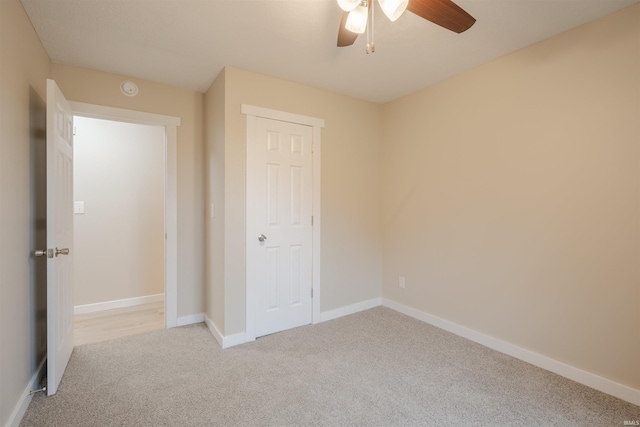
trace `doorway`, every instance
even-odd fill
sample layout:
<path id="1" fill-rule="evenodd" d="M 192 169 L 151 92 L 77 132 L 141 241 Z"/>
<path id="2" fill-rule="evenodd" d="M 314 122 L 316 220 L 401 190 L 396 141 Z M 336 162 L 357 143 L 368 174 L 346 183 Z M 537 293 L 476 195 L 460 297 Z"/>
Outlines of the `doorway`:
<path id="1" fill-rule="evenodd" d="M 108 272 L 108 277 L 90 291 L 96 298 L 104 300 L 100 308 L 126 310 L 141 303 L 162 304 L 164 313 L 164 328 L 177 327 L 177 128 L 180 124 L 180 118 L 75 102 L 70 102 L 77 123 L 81 126 L 86 122 L 110 124 L 126 134 L 138 133 L 155 135 L 155 139 L 145 147 L 137 147 L 137 153 L 127 153 L 115 151 L 98 155 L 94 151 L 94 181 L 98 181 L 97 185 L 119 182 L 120 190 L 112 188 L 110 196 L 90 204 L 82 198 L 92 198 L 90 189 L 83 189 L 84 194 L 79 193 L 74 196 L 74 217 L 88 223 L 83 226 L 96 229 L 101 221 L 120 224 L 109 232 L 119 235 L 118 241 L 100 245 L 98 240 L 79 236 L 77 252 L 93 251 L 98 267 Z M 122 282 L 127 270 L 142 261 L 148 267 L 129 277 L 137 295 L 128 292 L 134 292 L 131 288 L 123 290 Z M 140 194 L 151 190 L 143 189 L 141 175 L 147 176 L 154 184 L 154 197 Z M 90 311 L 90 295 L 84 293 L 76 304 Z M 136 243 L 127 243 L 123 240 L 133 235 L 147 235 Z M 156 207 L 152 218 L 141 205 L 154 203 Z M 96 265 L 81 267 L 90 270 L 80 273 L 86 277 L 96 273 L 91 271 Z M 127 226 L 119 223 L 122 217 L 134 217 Z M 152 237 L 142 232 L 142 228 L 156 230 Z M 156 161 L 151 166 L 145 157 L 154 157 Z M 139 252 L 148 251 L 150 256 L 141 258 Z M 123 166 L 129 163 L 129 173 L 124 173 Z M 90 213 L 97 217 L 87 222 Z M 76 125 L 76 132 L 82 132 L 81 128 Z M 82 135 L 75 136 L 82 143 Z M 105 226 L 101 233 L 109 233 Z M 136 191 L 125 191 L 128 186 Z M 151 153 L 149 144 L 155 146 Z M 155 289 L 150 282 L 156 282 Z M 77 253 L 82 260 L 83 254 Z"/>
<path id="2" fill-rule="evenodd" d="M 177 326 L 177 130 L 180 123 L 180 118 L 67 101 L 54 80 L 47 79 L 46 121 L 46 223 L 47 245 L 34 251 L 33 256 L 47 258 L 47 294 L 46 315 L 47 343 L 46 347 L 47 359 L 47 395 L 55 394 L 73 350 L 73 321 L 74 313 L 72 260 L 75 254 L 73 241 L 73 116 L 90 117 L 164 126 L 165 132 L 164 148 L 165 152 L 164 253 L 165 324 L 168 329 Z"/>
<path id="3" fill-rule="evenodd" d="M 75 318 L 74 344 L 81 345 L 164 328 L 164 229 L 165 129 L 160 126 L 76 116 L 74 120 L 74 308 Z"/>

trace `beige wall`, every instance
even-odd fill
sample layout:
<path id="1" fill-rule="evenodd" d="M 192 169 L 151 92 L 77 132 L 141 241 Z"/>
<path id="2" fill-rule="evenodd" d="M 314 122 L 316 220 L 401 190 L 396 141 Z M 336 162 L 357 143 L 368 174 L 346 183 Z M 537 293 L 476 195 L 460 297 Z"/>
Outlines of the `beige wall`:
<path id="1" fill-rule="evenodd" d="M 74 214 L 74 306 L 160 294 L 164 294 L 164 194 L 165 172 L 165 129 L 161 126 L 152 126 L 80 117 L 74 119 L 74 200 L 84 202 L 84 214 Z"/>
<path id="2" fill-rule="evenodd" d="M 224 317 L 225 309 L 225 265 L 228 260 L 225 256 L 225 124 L 225 71 L 224 68 L 205 95 L 205 129 L 206 189 L 205 204 L 207 208 L 206 221 L 206 284 L 205 288 L 206 316 L 213 321 L 219 331 L 223 332 L 225 327 Z"/>
<path id="3" fill-rule="evenodd" d="M 54 64 L 52 68 L 53 77 L 68 100 L 119 108 L 173 116 L 181 118 L 181 125 L 178 129 L 177 142 L 178 157 L 177 161 L 178 179 L 177 187 L 178 211 L 178 317 L 191 315 L 203 312 L 204 274 L 204 213 L 203 196 L 204 192 L 203 157 L 203 94 L 189 90 L 108 73 L 70 66 Z M 127 97 L 120 92 L 119 87 L 122 80 L 134 80 L 140 88 L 137 97 Z"/>
<path id="4" fill-rule="evenodd" d="M 245 116 L 241 114 L 241 105 L 246 104 L 324 119 L 326 126 L 322 131 L 322 173 L 321 298 L 321 310 L 326 311 L 381 296 L 381 240 L 377 237 L 380 230 L 380 189 L 379 167 L 382 129 L 381 124 L 382 106 L 341 95 L 245 71 L 227 67 L 224 75 L 225 95 L 225 158 L 224 185 L 225 191 L 224 218 L 225 246 L 224 335 L 243 332 L 245 328 L 245 187 L 246 127 Z M 207 110 L 207 121 L 213 115 Z"/>
<path id="5" fill-rule="evenodd" d="M 640 388 L 640 223 L 639 186 L 640 99 L 640 4 L 524 49 L 384 106 L 385 134 L 383 177 L 384 297 L 487 334 L 636 389 Z M 406 276 L 406 289 L 398 288 L 398 275 Z"/>
<path id="6" fill-rule="evenodd" d="M 29 381 L 46 352 L 46 319 L 41 305 L 42 297 L 46 292 L 46 282 L 31 276 L 42 260 L 30 257 L 37 241 L 36 236 L 42 234 L 42 226 L 38 227 L 37 220 L 41 218 L 42 210 L 32 205 L 42 198 L 35 199 L 30 196 L 31 188 L 36 189 L 42 182 L 31 171 L 32 157 L 44 154 L 42 104 L 46 96 L 46 79 L 50 76 L 51 66 L 50 61 L 18 0 L 1 0 L 0 5 L 0 229 L 0 360 L 0 425 L 5 425 L 19 401 Z M 31 110 L 36 116 L 29 115 Z"/>

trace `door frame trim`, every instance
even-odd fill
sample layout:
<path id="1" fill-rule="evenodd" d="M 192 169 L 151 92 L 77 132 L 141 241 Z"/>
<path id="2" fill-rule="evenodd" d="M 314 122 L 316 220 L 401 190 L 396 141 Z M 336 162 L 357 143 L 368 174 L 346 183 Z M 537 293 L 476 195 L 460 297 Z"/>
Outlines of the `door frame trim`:
<path id="1" fill-rule="evenodd" d="M 163 126 L 165 130 L 165 199 L 164 203 L 165 219 L 165 255 L 164 272 L 165 282 L 164 286 L 165 294 L 165 328 L 172 328 L 177 326 L 177 127 L 181 125 L 181 118 L 156 114 L 78 102 L 70 101 L 74 115 L 85 117 L 124 122 L 140 124 Z"/>
<path id="2" fill-rule="evenodd" d="M 312 238 L 312 287 L 313 291 L 312 308 L 312 324 L 320 323 L 320 314 L 321 278 L 320 274 L 321 258 L 321 153 L 321 129 L 325 127 L 324 119 L 312 117 L 250 105 L 241 104 L 241 113 L 246 115 L 246 147 L 250 139 L 255 137 L 256 117 L 293 123 L 312 127 L 312 172 L 313 178 L 312 193 L 312 213 L 313 217 Z M 246 319 L 245 332 L 245 338 L 247 342 L 256 340 L 255 323 L 254 297 L 256 293 L 248 279 L 245 283 L 246 300 L 245 315 Z M 245 258 L 247 249 L 245 247 Z"/>

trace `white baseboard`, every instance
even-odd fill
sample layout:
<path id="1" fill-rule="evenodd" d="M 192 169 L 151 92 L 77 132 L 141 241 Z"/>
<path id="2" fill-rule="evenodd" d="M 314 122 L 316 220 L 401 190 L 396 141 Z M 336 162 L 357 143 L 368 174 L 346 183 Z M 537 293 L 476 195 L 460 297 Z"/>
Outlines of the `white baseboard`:
<path id="1" fill-rule="evenodd" d="M 379 306 L 382 304 L 382 298 L 378 298 L 380 297 L 368 300 L 345 306 L 332 310 L 327 311 L 320 314 L 320 322 L 328 321 L 334 319 L 352 314 Z"/>
<path id="2" fill-rule="evenodd" d="M 241 332 L 223 337 L 223 342 L 222 347 L 223 349 L 235 346 L 249 342 L 255 340 L 248 340 L 245 332 Z"/>
<path id="3" fill-rule="evenodd" d="M 152 295 L 116 300 L 96 303 L 76 306 L 74 308 L 74 314 L 83 314 L 107 310 L 128 307 L 155 302 L 164 301 L 164 294 L 155 294 L 157 295 Z"/>
<path id="4" fill-rule="evenodd" d="M 640 405 L 640 390 L 615 382 L 548 357 L 492 337 L 471 329 L 441 318 L 401 304 L 383 297 L 382 305 L 409 316 L 425 322 L 498 351 L 557 374 L 602 392 L 616 397 L 636 405 Z"/>
<path id="5" fill-rule="evenodd" d="M 212 334 L 220 346 L 223 348 L 223 336 L 209 317 L 205 315 L 205 322 L 209 329 Z"/>
<path id="6" fill-rule="evenodd" d="M 204 315 L 205 322 L 214 337 L 218 343 L 223 349 L 242 344 L 243 344 L 252 340 L 247 340 L 246 333 L 243 332 L 227 336 L 225 336 L 220 332 L 211 319 Z"/>
<path id="7" fill-rule="evenodd" d="M 192 324 L 201 323 L 205 321 L 205 318 L 204 313 L 198 313 L 196 314 L 179 317 L 177 320 L 177 326 L 184 326 Z"/>
<path id="8" fill-rule="evenodd" d="M 29 381 L 19 400 L 11 414 L 6 424 L 6 427 L 18 427 L 32 399 L 29 391 L 39 388 L 39 383 L 44 373 L 46 358 L 40 362 L 40 363 L 36 370 Z"/>
<path id="9" fill-rule="evenodd" d="M 334 309 L 320 314 L 320 322 L 323 322 L 376 307 L 382 304 L 382 298 L 375 298 L 373 299 Z M 211 319 L 204 315 L 204 320 L 215 339 L 223 349 L 253 341 L 253 340 L 247 338 L 247 336 L 245 332 L 224 336 L 218 329 Z"/>

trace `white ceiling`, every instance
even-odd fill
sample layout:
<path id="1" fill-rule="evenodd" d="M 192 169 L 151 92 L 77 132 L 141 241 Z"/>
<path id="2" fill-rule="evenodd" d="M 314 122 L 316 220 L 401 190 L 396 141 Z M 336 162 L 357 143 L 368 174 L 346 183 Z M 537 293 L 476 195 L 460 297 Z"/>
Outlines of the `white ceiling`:
<path id="1" fill-rule="evenodd" d="M 366 36 L 361 35 L 353 47 L 336 48 L 337 29 L 342 13 L 334 0 L 21 0 L 23 5 L 53 62 L 101 70 L 205 92 L 224 66 L 232 66 L 376 102 L 385 102 L 410 93 L 480 64 L 630 5 L 640 0 L 454 0 L 458 4 L 478 20 L 466 33 L 456 34 L 407 12 L 397 21 L 391 24 L 382 13 L 376 13 L 375 30 L 376 53 L 369 55 L 365 53 Z"/>

